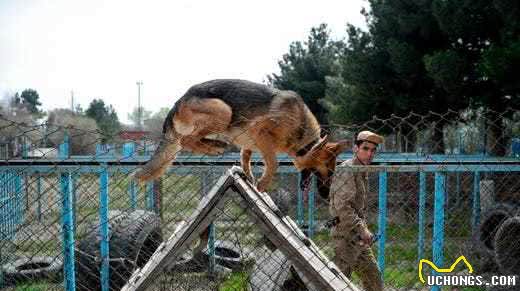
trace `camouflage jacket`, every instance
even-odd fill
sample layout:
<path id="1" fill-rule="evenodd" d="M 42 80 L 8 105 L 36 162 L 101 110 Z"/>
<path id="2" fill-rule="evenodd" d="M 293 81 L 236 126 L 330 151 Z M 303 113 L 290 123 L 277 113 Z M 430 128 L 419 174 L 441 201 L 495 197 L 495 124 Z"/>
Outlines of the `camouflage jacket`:
<path id="1" fill-rule="evenodd" d="M 343 233 L 358 232 L 363 228 L 367 228 L 365 220 L 366 216 L 367 176 L 367 172 L 353 172 L 348 169 L 349 166 L 360 165 L 357 160 L 349 159 L 344 162 L 337 168 L 333 178 L 330 194 L 330 204 L 329 208 L 331 217 L 339 217 L 339 225 L 337 226 Z"/>

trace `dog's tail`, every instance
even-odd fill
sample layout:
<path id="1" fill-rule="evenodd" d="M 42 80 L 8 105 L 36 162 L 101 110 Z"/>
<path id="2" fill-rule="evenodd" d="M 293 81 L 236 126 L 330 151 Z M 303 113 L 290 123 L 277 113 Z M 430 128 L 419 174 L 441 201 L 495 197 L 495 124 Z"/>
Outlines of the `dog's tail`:
<path id="1" fill-rule="evenodd" d="M 160 176 L 166 171 L 172 160 L 174 160 L 177 154 L 182 148 L 180 144 L 180 138 L 175 134 L 170 134 L 171 138 L 166 138 L 168 135 L 165 134 L 158 147 L 150 160 L 134 174 L 134 177 L 141 182 L 143 182 L 158 178 Z"/>

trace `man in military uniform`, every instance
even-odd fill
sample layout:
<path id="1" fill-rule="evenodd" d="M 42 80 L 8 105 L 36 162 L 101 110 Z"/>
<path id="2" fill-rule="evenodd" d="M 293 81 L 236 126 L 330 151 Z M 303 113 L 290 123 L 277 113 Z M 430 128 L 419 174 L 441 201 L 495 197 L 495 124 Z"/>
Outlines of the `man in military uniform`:
<path id="1" fill-rule="evenodd" d="M 370 245 L 375 241 L 374 236 L 367 227 L 366 218 L 367 173 L 349 171 L 348 166 L 369 165 L 376 154 L 377 146 L 383 142 L 383 137 L 369 131 L 363 131 L 358 134 L 353 150 L 353 158 L 343 162 L 340 166 L 347 166 L 343 169 L 338 168 L 333 177 L 330 194 L 330 211 L 332 219 L 331 235 L 335 246 L 335 255 L 334 262 L 349 279 L 354 271 L 359 276 L 365 289 L 370 291 L 383 290 L 383 281 Z"/>

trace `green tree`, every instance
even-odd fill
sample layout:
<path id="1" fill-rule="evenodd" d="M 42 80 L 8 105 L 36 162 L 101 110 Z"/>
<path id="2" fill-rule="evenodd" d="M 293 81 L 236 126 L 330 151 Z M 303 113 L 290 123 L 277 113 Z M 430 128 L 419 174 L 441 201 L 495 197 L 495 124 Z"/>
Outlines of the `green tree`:
<path id="1" fill-rule="evenodd" d="M 143 127 L 143 122 L 148 119 L 150 118 L 152 112 L 148 110 L 147 111 L 144 107 L 140 107 L 140 113 L 138 107 L 135 107 L 132 112 L 128 114 L 128 118 L 134 125 L 137 129 L 142 129 Z"/>
<path id="2" fill-rule="evenodd" d="M 466 0 L 433 0 L 432 10 L 443 32 L 448 38 L 452 45 L 438 52 L 427 58 L 427 62 L 431 64 L 428 71 L 431 77 L 441 84 L 448 94 L 455 94 L 468 98 L 473 109 L 483 107 L 485 116 L 489 148 L 492 154 L 501 156 L 506 154 L 507 146 L 509 142 L 511 133 L 506 125 L 511 118 L 514 111 L 506 111 L 507 108 L 520 108 L 520 86 L 518 80 L 520 69 L 520 2 L 513 0 L 495 0 L 491 1 L 479 0 L 470 1 Z M 454 72 L 459 78 L 449 79 L 448 71 Z"/>
<path id="3" fill-rule="evenodd" d="M 390 118 L 392 114 L 403 117 L 414 111 L 418 117 L 430 111 L 442 113 L 449 111 L 457 112 L 470 107 L 485 107 L 495 112 L 504 112 L 506 107 L 518 106 L 518 82 L 514 80 L 518 75 L 519 3 L 512 0 L 478 1 L 462 0 L 384 1 L 370 0 L 370 11 L 364 11 L 369 30 L 364 31 L 350 25 L 347 30 L 348 42 L 341 59 L 342 69 L 341 78 L 328 78 L 326 103 L 330 110 L 330 117 L 333 122 L 352 122 L 361 123 L 371 120 L 374 115 L 384 118 Z M 443 153 L 444 148 L 442 135 L 446 122 L 445 118 L 434 123 L 432 140 L 439 141 L 432 150 Z M 503 118 L 488 116 L 488 120 L 499 120 L 490 127 L 495 131 L 492 135 L 503 137 Z M 399 130 L 413 144 L 416 129 L 406 124 Z M 496 143 L 504 146 L 508 143 L 503 140 Z M 505 153 L 502 148 L 497 154 Z"/>
<path id="4" fill-rule="evenodd" d="M 158 111 L 154 113 L 148 118 L 143 121 L 145 130 L 149 131 L 152 137 L 160 137 L 162 134 L 163 124 L 166 117 L 170 110 L 170 108 L 165 107 L 161 107 Z"/>
<path id="5" fill-rule="evenodd" d="M 73 155 L 90 155 L 95 153 L 96 144 L 102 140 L 96 120 L 93 119 L 87 116 L 82 116 L 68 109 L 59 108 L 49 111 L 47 121 L 47 132 L 51 132 L 48 139 L 52 146 L 57 147 L 62 143 L 65 137 L 65 133 L 67 133 L 69 137 L 70 147 L 70 153 Z"/>
<path id="6" fill-rule="evenodd" d="M 102 99 L 94 99 L 90 104 L 85 113 L 86 116 L 91 118 L 95 120 L 103 136 L 102 138 L 103 142 L 107 142 L 112 141 L 116 138 L 121 128 L 121 124 L 120 123 L 116 112 L 112 105 L 106 106 Z"/>
<path id="7" fill-rule="evenodd" d="M 423 57 L 448 45 L 447 40 L 441 33 L 439 26 L 431 12 L 431 1 L 382 1 L 370 0 L 370 11 L 362 11 L 367 20 L 368 31 L 364 31 L 351 25 L 347 26 L 348 42 L 341 59 L 342 70 L 340 79 L 329 79 L 326 101 L 331 110 L 331 121 L 344 123 L 349 122 L 362 123 L 372 120 L 375 115 L 381 118 L 389 118 L 394 114 L 398 116 L 406 116 L 412 111 L 421 115 L 429 110 L 443 112 L 448 109 L 448 103 L 453 109 L 466 107 L 460 99 L 440 101 L 448 97 L 437 89 L 433 80 L 427 75 Z M 399 129 L 403 140 L 402 145 L 406 148 L 413 148 L 416 139 L 415 130 L 406 122 Z M 439 143 L 437 151 L 442 151 L 442 143 Z M 442 135 L 442 130 L 438 130 Z"/>
<path id="8" fill-rule="evenodd" d="M 27 108 L 30 113 L 35 114 L 40 114 L 42 113 L 40 109 L 38 107 L 42 105 L 39 101 L 39 95 L 37 91 L 33 89 L 25 89 L 21 94 L 19 98 L 20 98 L 23 105 Z"/>
<path id="9" fill-rule="evenodd" d="M 342 41 L 332 41 L 326 24 L 322 24 L 317 27 L 312 28 L 309 36 L 306 42 L 297 41 L 290 44 L 289 52 L 283 55 L 282 59 L 278 62 L 280 69 L 280 74 L 272 74 L 267 76 L 269 83 L 277 88 L 287 90 L 292 90 L 300 94 L 309 108 L 316 116 L 318 120 L 321 124 L 327 124 L 326 113 L 326 108 L 321 104 L 321 100 L 325 97 L 326 81 L 326 76 L 336 76 L 339 72 L 338 56 L 344 44 Z"/>

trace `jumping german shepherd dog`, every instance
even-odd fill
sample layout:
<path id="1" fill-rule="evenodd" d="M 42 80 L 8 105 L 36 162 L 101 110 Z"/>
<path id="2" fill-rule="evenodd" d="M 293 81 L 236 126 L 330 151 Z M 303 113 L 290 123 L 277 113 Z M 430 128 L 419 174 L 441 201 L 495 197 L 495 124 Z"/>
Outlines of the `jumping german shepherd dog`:
<path id="1" fill-rule="evenodd" d="M 335 168 L 337 155 L 343 151 L 347 145 L 346 140 L 334 143 L 327 141 L 327 137 L 320 138 L 320 127 L 315 117 L 305 104 L 300 96 L 294 92 L 279 90 L 245 80 L 221 79 L 206 82 L 193 86 L 178 100 L 170 111 L 163 125 L 163 138 L 150 161 L 135 173 L 135 178 L 145 181 L 156 178 L 164 172 L 181 149 L 204 154 L 220 154 L 229 143 L 213 139 L 212 136 L 216 135 L 226 137 L 227 141 L 241 148 L 241 165 L 246 174 L 253 180 L 250 163 L 250 159 L 253 151 L 259 151 L 263 158 L 265 169 L 257 184 L 258 190 L 264 192 L 270 184 L 278 167 L 276 153 L 286 153 L 294 158 L 293 164 L 305 176 L 315 173 L 318 177 L 319 194 L 323 197 L 328 197 L 330 186 L 330 178 Z"/>

